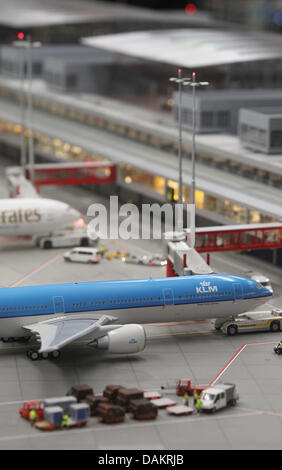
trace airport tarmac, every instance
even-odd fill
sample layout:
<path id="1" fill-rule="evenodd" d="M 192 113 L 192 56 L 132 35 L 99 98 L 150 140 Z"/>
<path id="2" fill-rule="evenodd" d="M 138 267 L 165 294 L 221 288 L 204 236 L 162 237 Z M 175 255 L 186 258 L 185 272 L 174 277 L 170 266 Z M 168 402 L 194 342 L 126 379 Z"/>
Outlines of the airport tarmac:
<path id="1" fill-rule="evenodd" d="M 119 449 L 281 449 L 282 421 L 282 357 L 274 354 L 273 347 L 281 338 L 281 333 L 264 333 L 242 334 L 235 337 L 228 337 L 212 330 L 210 321 L 154 325 L 146 325 L 148 341 L 146 349 L 138 355 L 113 355 L 90 348 L 82 341 L 64 348 L 58 361 L 44 360 L 33 362 L 26 357 L 27 344 L 0 343 L 0 449 Z M 117 425 L 104 425 L 92 417 L 85 428 L 64 431 L 44 432 L 37 431 L 18 415 L 18 411 L 23 401 L 64 395 L 72 385 L 86 383 L 93 387 L 96 394 L 101 393 L 106 385 L 112 383 L 149 390 L 160 390 L 162 386 L 164 396 L 182 401 L 175 393 L 175 384 L 180 377 L 190 377 L 195 384 L 206 384 L 219 381 L 236 383 L 240 397 L 237 407 L 222 410 L 212 415 L 191 416 L 175 418 L 168 415 L 164 409 L 160 411 L 156 421 L 137 422 L 127 416 L 125 422 Z M 125 264 L 120 259 L 102 260 L 99 265 L 68 264 L 62 258 L 65 249 L 43 250 L 35 247 L 28 241 L 1 240 L 0 255 L 0 287 L 97 280 L 154 277 L 165 277 L 165 268 L 140 266 Z M 238 274 L 251 270 L 263 272 L 271 278 L 276 294 L 269 304 L 282 306 L 281 269 L 249 256 L 230 253 L 211 256 L 211 260 L 216 271 Z M 100 199 L 83 188 L 45 188 L 42 194 L 68 202 L 84 211 L 87 204 Z M 136 254 L 143 254 L 161 252 L 160 241 L 107 241 L 101 242 L 111 251 L 130 251 Z"/>

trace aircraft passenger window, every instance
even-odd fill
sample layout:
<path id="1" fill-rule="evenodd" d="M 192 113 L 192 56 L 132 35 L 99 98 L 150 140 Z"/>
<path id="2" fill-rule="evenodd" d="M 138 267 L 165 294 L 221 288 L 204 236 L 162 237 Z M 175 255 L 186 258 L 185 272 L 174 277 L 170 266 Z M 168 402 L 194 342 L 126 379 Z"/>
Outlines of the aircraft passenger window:
<path id="1" fill-rule="evenodd" d="M 123 303 L 123 299 L 121 299 L 121 303 Z"/>
<path id="2" fill-rule="evenodd" d="M 125 299 L 124 302 L 127 303 L 127 299 Z"/>
<path id="3" fill-rule="evenodd" d="M 103 301 L 103 304 L 105 304 L 105 301 Z"/>
<path id="4" fill-rule="evenodd" d="M 129 299 L 129 302 L 131 302 L 131 299 Z"/>
<path id="5" fill-rule="evenodd" d="M 158 300 L 161 300 L 160 296 L 159 298 L 158 296 Z"/>
<path id="6" fill-rule="evenodd" d="M 101 301 L 99 301 L 99 304 L 101 304 Z"/>

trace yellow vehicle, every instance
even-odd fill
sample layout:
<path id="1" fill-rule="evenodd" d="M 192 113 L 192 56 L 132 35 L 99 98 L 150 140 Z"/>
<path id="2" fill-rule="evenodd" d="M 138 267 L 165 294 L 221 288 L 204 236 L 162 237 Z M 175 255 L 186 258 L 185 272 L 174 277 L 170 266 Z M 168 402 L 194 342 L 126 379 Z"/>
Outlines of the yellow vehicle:
<path id="1" fill-rule="evenodd" d="M 256 312 L 250 312 L 243 314 L 238 315 L 234 320 L 231 319 L 226 321 L 220 326 L 220 330 L 224 333 L 230 336 L 234 336 L 238 333 L 244 332 L 263 331 L 268 331 L 277 332 L 282 329 L 282 309 L 273 308 L 272 310 Z"/>

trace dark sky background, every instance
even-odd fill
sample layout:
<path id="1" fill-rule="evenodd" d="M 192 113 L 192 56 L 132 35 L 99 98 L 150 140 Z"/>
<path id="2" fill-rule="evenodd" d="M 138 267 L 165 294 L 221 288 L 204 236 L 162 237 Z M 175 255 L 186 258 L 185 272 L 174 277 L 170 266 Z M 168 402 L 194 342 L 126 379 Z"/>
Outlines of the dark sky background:
<path id="1" fill-rule="evenodd" d="M 188 3 L 193 3 L 197 8 L 201 8 L 201 3 L 204 3 L 200 0 L 145 0 L 103 0 L 112 3 L 120 3 L 142 7 L 157 9 L 184 9 Z"/>

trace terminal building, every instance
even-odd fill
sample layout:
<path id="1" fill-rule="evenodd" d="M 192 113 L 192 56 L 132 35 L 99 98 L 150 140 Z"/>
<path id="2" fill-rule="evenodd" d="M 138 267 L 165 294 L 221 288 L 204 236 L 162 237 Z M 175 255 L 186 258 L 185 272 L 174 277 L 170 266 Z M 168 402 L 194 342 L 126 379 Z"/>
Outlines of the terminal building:
<path id="1" fill-rule="evenodd" d="M 281 72 L 281 39 L 267 36 L 251 37 L 224 31 L 188 29 L 168 33 L 164 31 L 130 33 L 89 38 L 83 42 L 83 53 L 79 59 L 79 52 L 61 54 L 59 48 L 57 53 L 42 55 L 41 71 L 34 78 L 32 85 L 33 116 L 32 123 L 22 121 L 19 105 L 21 100 L 21 82 L 3 69 L 0 78 L 0 140 L 2 153 L 18 159 L 22 128 L 28 136 L 30 124 L 34 132 L 36 161 L 99 159 L 115 163 L 117 168 L 116 183 L 108 186 L 95 186 L 94 190 L 109 194 L 119 194 L 121 200 L 136 202 L 166 202 L 168 190 L 172 190 L 176 201 L 178 197 L 178 124 L 173 113 L 174 87 L 168 79 L 177 72 L 178 66 L 183 66 L 183 76 L 195 70 L 200 80 L 210 80 L 209 90 L 197 95 L 199 106 L 197 110 L 198 130 L 203 116 L 198 111 L 211 112 L 212 98 L 218 96 L 215 121 L 217 125 L 212 129 L 207 127 L 196 137 L 196 205 L 198 218 L 205 224 L 239 224 L 281 221 L 282 217 L 281 197 L 282 179 L 282 152 L 271 155 L 269 147 L 253 147 L 249 144 L 252 128 L 256 128 L 261 144 L 263 132 L 280 132 L 267 110 L 278 105 L 281 110 L 279 83 L 277 78 Z M 183 194 L 185 203 L 190 201 L 192 136 L 188 125 L 183 129 Z M 273 127 L 262 127 L 262 121 L 257 115 L 245 114 L 242 110 L 256 110 L 261 106 L 265 111 L 261 112 Z M 261 69 L 261 77 L 257 83 L 264 94 L 257 91 L 251 92 L 253 78 Z M 80 68 L 90 77 L 88 84 L 79 82 Z M 95 80 L 95 71 L 100 70 L 103 80 Z M 178 35 L 179 50 L 171 47 Z M 238 96 L 237 100 L 227 100 L 232 94 Z M 171 103 L 165 110 L 159 103 Z M 229 107 L 223 107 L 224 95 Z M 277 143 L 280 134 L 273 134 Z M 278 89 L 271 92 L 272 85 Z M 266 68 L 265 64 L 276 66 Z M 232 112 L 236 118 L 233 124 Z M 3 46 L 2 53 L 7 55 Z"/>

